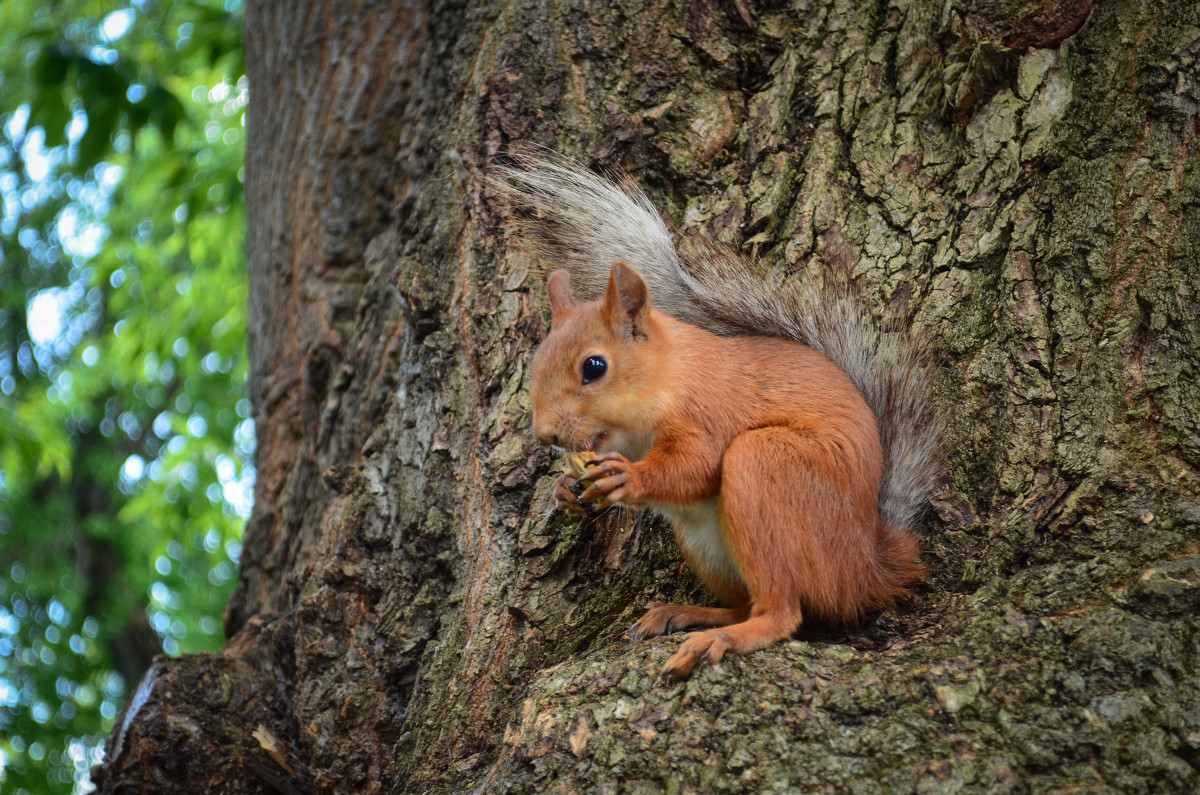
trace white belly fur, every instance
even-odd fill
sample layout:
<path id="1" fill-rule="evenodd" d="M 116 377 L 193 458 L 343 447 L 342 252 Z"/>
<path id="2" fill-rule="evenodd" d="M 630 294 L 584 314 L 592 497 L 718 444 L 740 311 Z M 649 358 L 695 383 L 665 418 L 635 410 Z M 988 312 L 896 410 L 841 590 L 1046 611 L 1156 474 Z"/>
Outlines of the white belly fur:
<path id="1" fill-rule="evenodd" d="M 674 521 L 676 539 L 687 557 L 701 561 L 709 568 L 725 575 L 733 582 L 742 583 L 742 577 L 735 566 L 720 528 L 716 497 L 685 506 L 662 504 L 653 504 L 653 509 Z"/>

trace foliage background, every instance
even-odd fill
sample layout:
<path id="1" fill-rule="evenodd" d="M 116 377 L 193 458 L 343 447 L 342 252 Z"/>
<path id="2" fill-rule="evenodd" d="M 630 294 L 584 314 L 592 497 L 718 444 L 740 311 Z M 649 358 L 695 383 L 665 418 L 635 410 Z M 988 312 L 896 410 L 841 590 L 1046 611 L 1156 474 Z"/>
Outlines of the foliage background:
<path id="1" fill-rule="evenodd" d="M 87 791 L 89 770 L 127 693 L 155 653 L 177 654 L 220 647 L 222 609 L 232 588 L 253 481 L 253 426 L 246 396 L 243 135 L 246 98 L 240 0 L 39 3 L 27 0 L 0 3 L 0 651 L 0 788 L 9 793 Z"/>

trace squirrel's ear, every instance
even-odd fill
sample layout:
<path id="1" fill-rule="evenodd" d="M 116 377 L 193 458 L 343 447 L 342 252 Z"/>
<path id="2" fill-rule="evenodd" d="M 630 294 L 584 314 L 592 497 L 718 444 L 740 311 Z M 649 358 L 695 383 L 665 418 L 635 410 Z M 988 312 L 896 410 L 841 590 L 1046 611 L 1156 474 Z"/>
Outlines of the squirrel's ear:
<path id="1" fill-rule="evenodd" d="M 615 331 L 624 339 L 645 339 L 647 323 L 650 307 L 650 300 L 646 283 L 639 273 L 625 262 L 617 261 L 612 267 L 603 306 L 603 313 Z"/>
<path id="2" fill-rule="evenodd" d="M 549 301 L 552 314 L 552 323 L 554 323 L 573 307 L 575 303 L 570 292 L 570 276 L 568 270 L 560 269 L 551 273 L 547 281 L 547 288 Z"/>

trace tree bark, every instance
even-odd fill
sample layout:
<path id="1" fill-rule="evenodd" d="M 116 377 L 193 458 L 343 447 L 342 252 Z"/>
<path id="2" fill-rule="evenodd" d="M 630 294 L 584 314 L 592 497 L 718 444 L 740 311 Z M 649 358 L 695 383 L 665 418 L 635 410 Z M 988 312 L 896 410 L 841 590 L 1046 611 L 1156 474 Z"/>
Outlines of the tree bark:
<path id="1" fill-rule="evenodd" d="M 247 14 L 251 391 L 259 442 L 256 496 L 223 653 L 157 662 L 111 737 L 101 790 L 414 792 L 1065 791 L 1197 791 L 1200 786 L 1200 324 L 1200 180 L 1198 174 L 1200 11 L 1193 1 L 1071 0 L 681 3 L 361 3 L 249 3 Z M 797 279 L 830 245 L 856 252 L 855 276 L 874 315 L 921 332 L 940 357 L 937 402 L 949 415 L 947 477 L 923 531 L 930 582 L 910 606 L 848 631 L 815 631 L 668 686 L 655 678 L 679 638 L 633 644 L 623 635 L 648 600 L 705 599 L 661 522 L 626 511 L 581 524 L 551 510 L 556 463 L 528 434 L 528 360 L 545 327 L 543 280 L 515 250 L 486 179 L 494 156 L 525 140 L 632 172 L 678 229 L 704 232 Z"/>

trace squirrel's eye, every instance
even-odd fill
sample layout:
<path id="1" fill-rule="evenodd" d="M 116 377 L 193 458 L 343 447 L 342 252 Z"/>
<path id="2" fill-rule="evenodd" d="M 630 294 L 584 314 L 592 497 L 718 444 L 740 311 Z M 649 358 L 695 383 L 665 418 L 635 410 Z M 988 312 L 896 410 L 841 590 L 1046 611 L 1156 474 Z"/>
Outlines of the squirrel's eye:
<path id="1" fill-rule="evenodd" d="M 599 356 L 590 356 L 582 363 L 582 383 L 585 384 L 596 381 L 604 375 L 607 369 L 607 364 L 604 358 Z"/>

